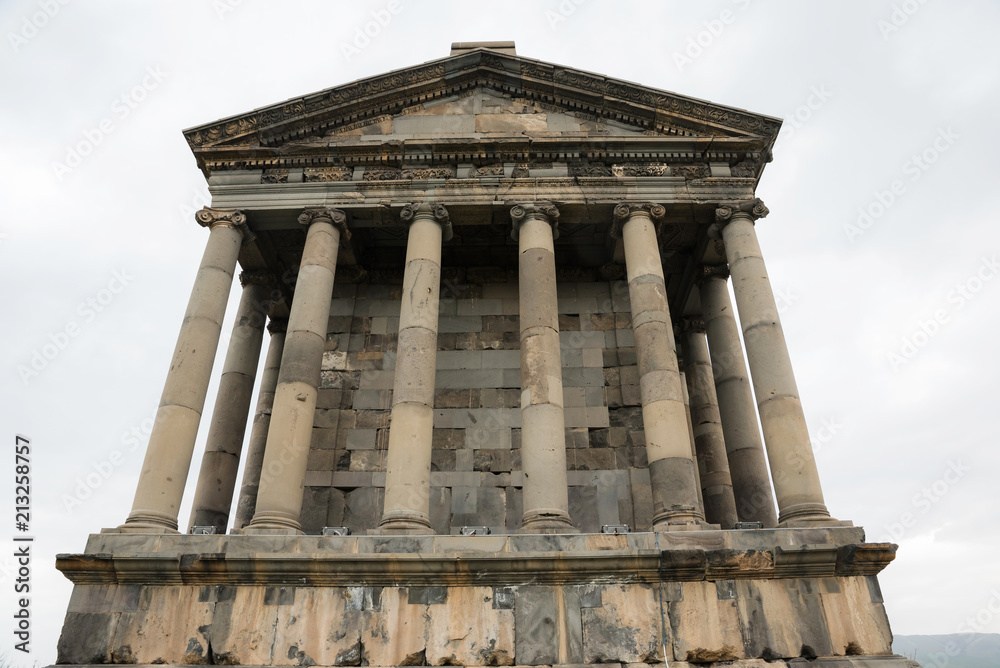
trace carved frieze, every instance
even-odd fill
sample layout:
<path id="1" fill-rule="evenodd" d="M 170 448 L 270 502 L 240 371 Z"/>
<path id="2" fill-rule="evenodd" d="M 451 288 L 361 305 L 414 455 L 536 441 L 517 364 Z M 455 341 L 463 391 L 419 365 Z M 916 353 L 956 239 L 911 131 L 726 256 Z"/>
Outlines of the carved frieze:
<path id="1" fill-rule="evenodd" d="M 270 184 L 287 183 L 289 173 L 288 169 L 280 168 L 273 168 L 263 170 L 260 183 L 265 184 Z"/>
<path id="2" fill-rule="evenodd" d="M 748 160 L 744 160 L 739 162 L 731 167 L 731 174 L 733 177 L 744 178 L 754 177 L 756 174 L 756 164 L 752 161 Z"/>
<path id="3" fill-rule="evenodd" d="M 367 167 L 364 172 L 363 177 L 364 181 L 379 181 L 398 180 L 403 178 L 401 169 L 392 167 Z"/>
<path id="4" fill-rule="evenodd" d="M 441 166 L 443 167 L 411 168 L 404 168 L 401 173 L 401 178 L 406 179 L 434 179 L 438 178 L 449 179 L 455 176 L 455 168 L 450 166 Z"/>
<path id="5" fill-rule="evenodd" d="M 503 176 L 504 172 L 504 167 L 502 163 L 493 163 L 495 164 L 481 166 L 476 168 L 476 176 Z"/>
<path id="6" fill-rule="evenodd" d="M 527 163 L 519 163 L 515 165 L 512 174 L 512 178 L 525 178 L 529 176 L 529 167 Z"/>
<path id="7" fill-rule="evenodd" d="M 303 178 L 304 182 L 328 182 L 349 181 L 353 179 L 353 168 L 342 166 L 331 166 L 327 167 L 304 168 L 303 173 Z"/>
<path id="8" fill-rule="evenodd" d="M 569 164 L 569 175 L 575 177 L 607 177 L 612 176 L 612 169 L 609 169 L 608 166 L 602 163 L 578 162 Z"/>
<path id="9" fill-rule="evenodd" d="M 673 176 L 681 176 L 687 179 L 695 179 L 706 178 L 710 176 L 710 170 L 707 164 L 686 164 L 684 165 L 670 165 L 670 174 Z"/>
<path id="10" fill-rule="evenodd" d="M 612 166 L 611 170 L 614 176 L 641 177 L 662 176 L 668 173 L 668 166 L 664 163 L 629 163 L 625 164 L 616 164 Z"/>
<path id="11" fill-rule="evenodd" d="M 410 85 L 441 77 L 445 75 L 445 68 L 443 64 L 435 64 L 398 72 L 388 75 L 374 78 L 354 84 L 335 89 L 329 93 L 329 101 L 335 104 L 351 101 L 355 101 L 360 98 L 384 92 L 391 91 Z"/>

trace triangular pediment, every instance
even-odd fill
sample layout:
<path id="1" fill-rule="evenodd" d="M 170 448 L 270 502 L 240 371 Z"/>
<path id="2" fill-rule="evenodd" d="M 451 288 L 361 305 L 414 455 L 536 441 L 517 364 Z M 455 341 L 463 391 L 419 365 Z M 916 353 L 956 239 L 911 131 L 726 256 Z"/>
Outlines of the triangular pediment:
<path id="1" fill-rule="evenodd" d="M 202 165 L 236 149 L 260 155 L 260 151 L 280 151 L 332 142 L 397 137 L 403 139 L 427 136 L 473 139 L 494 137 L 589 138 L 709 139 L 720 142 L 735 141 L 734 150 L 768 151 L 782 123 L 777 119 L 615 79 L 487 49 L 476 50 L 332 88 L 185 131 L 185 136 Z"/>

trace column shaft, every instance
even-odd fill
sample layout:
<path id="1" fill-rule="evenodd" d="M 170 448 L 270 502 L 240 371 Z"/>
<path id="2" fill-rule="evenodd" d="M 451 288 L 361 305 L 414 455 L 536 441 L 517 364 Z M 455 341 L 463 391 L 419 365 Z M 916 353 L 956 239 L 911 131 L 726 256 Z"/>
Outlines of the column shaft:
<path id="1" fill-rule="evenodd" d="M 214 526 L 217 534 L 225 533 L 228 523 L 258 362 L 270 293 L 270 286 L 260 277 L 244 273 L 241 277 L 244 286 L 226 356 L 195 493 L 189 526 Z"/>
<path id="2" fill-rule="evenodd" d="M 665 214 L 661 205 L 621 205 L 615 208 L 616 227 L 620 224 L 624 244 L 635 342 L 640 378 L 640 393 L 653 502 L 653 523 L 655 531 L 695 529 L 704 527 L 704 516 L 698 504 L 698 487 L 683 399 L 683 394 L 654 220 Z"/>
<path id="3" fill-rule="evenodd" d="M 384 510 L 378 529 L 391 533 L 431 533 L 429 507 L 434 401 L 443 226 L 448 220 L 446 207 L 421 204 L 404 207 L 401 217 L 410 224 L 405 265 L 387 458 Z"/>
<path id="4" fill-rule="evenodd" d="M 245 215 L 238 211 L 205 208 L 196 215 L 198 222 L 211 230 L 179 334 L 146 452 L 131 513 L 118 531 L 125 532 L 176 533 L 179 509 L 191 461 L 239 252 L 245 234 L 239 228 L 245 225 Z"/>
<path id="5" fill-rule="evenodd" d="M 319 208 L 307 210 L 298 218 L 308 229 L 290 313 L 266 446 L 254 518 L 244 533 L 301 533 L 300 518 L 307 461 L 311 441 L 322 357 L 325 346 L 337 258 L 342 231 L 346 231 L 344 212 L 334 209 Z"/>
<path id="6" fill-rule="evenodd" d="M 282 350 L 284 344 L 286 321 L 278 321 L 272 320 L 268 327 L 271 336 L 265 361 L 245 463 L 242 481 L 233 528 L 242 529 L 251 522 L 255 510 L 268 430 L 278 379 Z"/>
<path id="7" fill-rule="evenodd" d="M 558 220 L 558 209 L 548 204 L 525 204 L 512 207 L 511 216 L 519 246 L 519 295 L 522 439 L 523 501 L 522 530 L 529 532 L 574 532 L 569 516 L 562 375 L 556 286 L 553 227 Z"/>
<path id="8" fill-rule="evenodd" d="M 715 267 L 707 268 L 704 280 L 700 286 L 700 295 L 708 342 L 710 348 L 712 369 L 737 513 L 740 521 L 761 522 L 767 529 L 776 526 L 777 520 L 766 460 L 745 360 L 727 284 L 727 272 L 720 273 Z"/>
<path id="9" fill-rule="evenodd" d="M 754 220 L 767 214 L 767 210 L 758 199 L 746 206 L 724 206 L 717 209 L 717 217 L 724 226 L 722 231 L 741 323 L 779 510 L 779 524 L 830 522 L 830 516 L 825 504 L 803 412 L 775 302 L 754 228 Z"/>
<path id="10" fill-rule="evenodd" d="M 697 325 L 685 322 L 684 333 L 685 368 L 690 396 L 690 404 L 701 487 L 707 521 L 718 524 L 724 529 L 731 529 L 738 520 L 728 459 L 706 336 Z"/>

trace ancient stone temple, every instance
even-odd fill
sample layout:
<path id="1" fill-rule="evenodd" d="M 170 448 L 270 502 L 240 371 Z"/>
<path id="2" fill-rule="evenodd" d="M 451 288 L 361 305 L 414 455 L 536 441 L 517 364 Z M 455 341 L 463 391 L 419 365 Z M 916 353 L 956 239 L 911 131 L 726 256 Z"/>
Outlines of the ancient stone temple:
<path id="1" fill-rule="evenodd" d="M 213 204 L 196 214 L 208 237 L 166 381 L 131 511 L 119 526 L 92 535 L 83 554 L 60 555 L 57 566 L 75 585 L 59 646 L 59 663 L 432 666 L 638 664 L 762 666 L 813 658 L 815 666 L 905 666 L 891 651 L 891 635 L 876 576 L 894 557 L 895 545 L 865 543 L 863 530 L 828 512 L 755 226 L 769 212 L 755 192 L 780 126 L 780 120 L 519 56 L 511 43 L 456 44 L 446 58 L 328 89 L 188 130 L 184 134 L 209 185 Z M 223 326 L 233 327 L 196 482 L 190 519 L 179 515 Z M 237 276 L 243 292 L 235 317 L 226 323 L 226 304 Z"/>

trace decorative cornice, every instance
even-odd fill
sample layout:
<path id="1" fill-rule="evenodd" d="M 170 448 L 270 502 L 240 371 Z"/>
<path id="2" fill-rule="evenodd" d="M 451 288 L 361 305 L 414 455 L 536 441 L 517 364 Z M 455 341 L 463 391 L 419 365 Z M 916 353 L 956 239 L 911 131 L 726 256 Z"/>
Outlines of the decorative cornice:
<path id="1" fill-rule="evenodd" d="M 166 551 L 140 554 L 57 554 L 56 567 L 75 584 L 252 585 L 342 586 L 362 581 L 373 586 L 485 586 L 525 581 L 534 584 L 587 584 L 597 576 L 604 582 L 634 582 L 747 580 L 863 576 L 877 574 L 894 559 L 897 545 L 885 543 L 863 543 L 838 546 L 823 544 L 742 550 L 692 548 L 652 549 L 610 549 L 579 552 L 495 552 L 353 553 L 346 551 L 256 553 L 215 551 L 187 553 Z"/>
<path id="2" fill-rule="evenodd" d="M 665 206 L 650 202 L 648 203 L 620 203 L 614 208 L 612 225 L 610 231 L 611 237 L 619 240 L 622 236 L 622 229 L 625 223 L 634 215 L 644 215 L 652 220 L 655 225 L 657 236 L 660 233 L 663 219 L 666 213 Z"/>
<path id="3" fill-rule="evenodd" d="M 448 210 L 443 204 L 414 203 L 405 205 L 400 213 L 400 217 L 403 222 L 408 225 L 415 221 L 418 218 L 434 220 L 441 226 L 443 235 L 443 241 L 450 241 L 453 237 L 453 230 Z"/>
<path id="4" fill-rule="evenodd" d="M 553 231 L 553 238 L 559 238 L 558 225 L 559 211 L 557 207 L 549 201 L 517 204 L 510 209 L 510 215 L 512 223 L 512 238 L 517 240 L 520 226 L 528 220 L 537 219 L 543 220 L 551 226 Z"/>
<path id="5" fill-rule="evenodd" d="M 348 240 L 351 238 L 351 233 L 347 226 L 347 214 L 342 210 L 329 207 L 310 207 L 303 210 L 297 219 L 299 223 L 307 227 L 315 222 L 324 222 L 332 225 L 340 230 L 343 239 Z"/>
<path id="6" fill-rule="evenodd" d="M 733 217 L 741 215 L 755 221 L 768 215 L 769 211 L 760 198 L 736 202 L 726 202 L 720 203 L 719 207 L 715 210 L 716 221 L 721 227 L 731 221 Z"/>
<path id="7" fill-rule="evenodd" d="M 458 94 L 473 88 L 486 88 L 556 106 L 564 106 L 601 118 L 615 119 L 666 136 L 757 136 L 772 144 L 781 126 L 781 120 L 611 78 L 507 54 L 478 50 L 343 85 L 187 130 L 185 136 L 192 149 L 211 146 L 249 144 L 278 145 L 292 138 L 314 135 L 388 113 L 399 113 L 420 101 Z"/>

